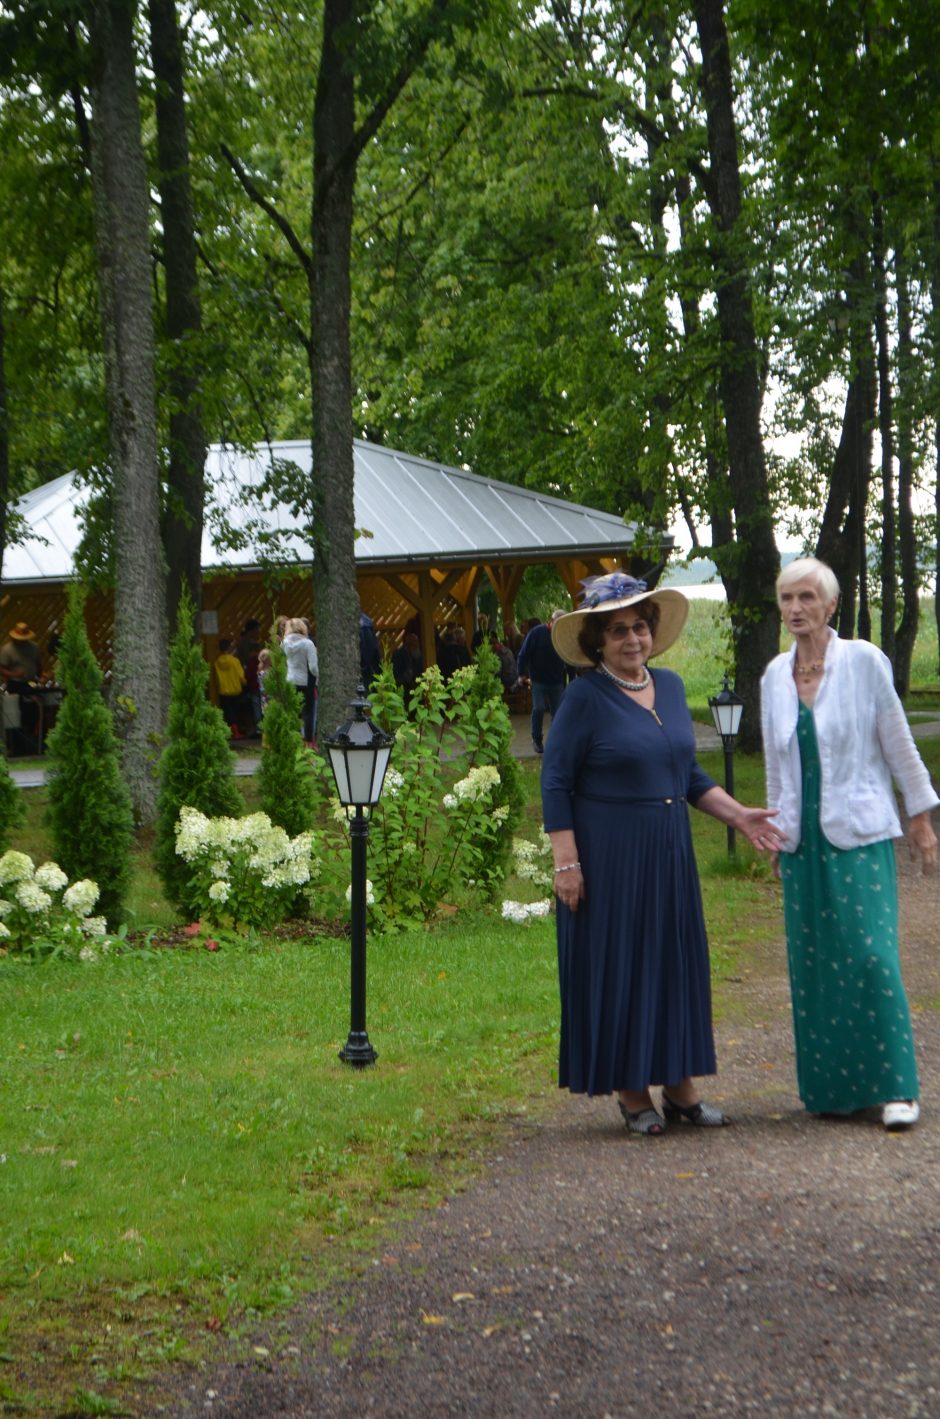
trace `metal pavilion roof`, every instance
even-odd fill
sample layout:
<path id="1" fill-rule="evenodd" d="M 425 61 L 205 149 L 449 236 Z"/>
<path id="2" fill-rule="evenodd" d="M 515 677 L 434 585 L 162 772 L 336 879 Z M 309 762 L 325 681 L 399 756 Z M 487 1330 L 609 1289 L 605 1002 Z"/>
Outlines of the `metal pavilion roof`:
<path id="1" fill-rule="evenodd" d="M 361 572 L 397 567 L 547 559 L 577 555 L 617 555 L 631 546 L 637 529 L 617 516 L 359 440 L 354 445 L 356 526 L 368 533 L 356 541 L 356 563 Z M 202 566 L 237 571 L 257 569 L 264 559 L 260 548 L 276 533 L 276 560 L 302 564 L 311 562 L 311 549 L 285 504 L 259 492 L 274 465 L 294 464 L 305 474 L 311 469 L 311 448 L 306 440 L 263 445 L 249 452 L 218 444 L 209 449 L 206 466 L 208 493 Z M 31 530 L 27 540 L 5 551 L 3 584 L 68 579 L 81 533 L 80 510 L 89 495 L 69 473 L 31 492 L 17 502 L 14 509 Z M 220 539 L 224 523 L 235 536 Z"/>

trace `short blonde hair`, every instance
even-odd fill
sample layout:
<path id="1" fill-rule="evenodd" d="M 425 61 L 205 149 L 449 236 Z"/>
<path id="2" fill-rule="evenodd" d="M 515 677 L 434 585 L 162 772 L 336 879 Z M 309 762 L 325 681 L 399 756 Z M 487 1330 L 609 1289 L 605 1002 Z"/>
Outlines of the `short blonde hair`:
<path id="1" fill-rule="evenodd" d="M 840 593 L 840 586 L 834 573 L 828 565 L 814 557 L 802 557 L 793 561 L 780 571 L 776 583 L 776 591 L 778 602 L 782 591 L 797 582 L 806 579 L 814 582 L 822 600 L 827 604 L 838 600 Z"/>
<path id="2" fill-rule="evenodd" d="M 303 618 L 296 617 L 288 620 L 285 627 L 285 634 L 299 634 L 303 636 L 308 636 L 308 629 L 306 623 Z"/>

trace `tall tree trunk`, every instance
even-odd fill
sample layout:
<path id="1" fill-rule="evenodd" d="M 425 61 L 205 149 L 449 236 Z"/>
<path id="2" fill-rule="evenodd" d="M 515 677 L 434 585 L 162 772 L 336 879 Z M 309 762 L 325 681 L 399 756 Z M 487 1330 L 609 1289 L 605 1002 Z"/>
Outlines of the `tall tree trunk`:
<path id="1" fill-rule="evenodd" d="M 872 230 L 873 237 L 874 313 L 878 377 L 878 420 L 881 448 L 882 494 L 881 542 L 880 552 L 882 600 L 881 623 L 881 647 L 894 666 L 895 660 L 895 631 L 897 615 L 897 562 L 894 472 L 894 421 L 890 363 L 887 277 L 885 259 L 885 242 L 883 208 L 879 194 L 874 192 Z M 863 538 L 863 556 L 867 565 L 867 547 Z M 866 568 L 860 565 L 860 575 Z"/>
<path id="2" fill-rule="evenodd" d="M 872 245 L 866 219 L 857 211 L 859 253 L 851 263 L 847 286 L 849 318 L 850 373 L 839 444 L 836 451 L 815 554 L 832 568 L 842 589 L 837 623 L 840 636 L 849 639 L 855 635 L 861 560 L 865 545 L 865 518 L 872 475 L 872 430 L 876 397 L 876 372 L 870 320 L 871 279 L 865 254 Z M 862 603 L 867 608 L 867 593 L 863 590 Z"/>
<path id="3" fill-rule="evenodd" d="M 155 750 L 164 729 L 168 690 L 164 568 L 160 536 L 159 481 L 155 403 L 154 342 L 149 245 L 148 182 L 142 150 L 133 40 L 133 6 L 120 0 L 93 0 L 88 13 L 93 66 L 92 170 L 101 313 L 107 377 L 111 459 L 114 488 L 115 596 L 115 647 L 112 695 L 123 740 L 123 767 L 139 822 L 152 822 L 156 807 Z"/>
<path id="4" fill-rule="evenodd" d="M 736 640 L 736 685 L 751 711 L 742 722 L 742 747 L 757 748 L 760 743 L 758 706 L 760 676 L 779 646 L 780 619 L 774 590 L 779 566 L 760 423 L 760 357 L 755 332 L 747 263 L 742 252 L 741 190 L 731 66 L 723 0 L 697 0 L 694 8 L 702 54 L 702 88 L 705 102 L 710 162 L 708 197 L 718 234 L 715 253 L 717 309 L 722 348 L 719 383 L 728 444 L 729 476 L 736 534 L 733 556 L 737 598 L 730 608 Z"/>
<path id="5" fill-rule="evenodd" d="M 10 430 L 5 359 L 5 292 L 0 284 L 0 586 L 2 586 L 2 574 L 6 545 L 7 510 L 10 496 Z"/>
<path id="6" fill-rule="evenodd" d="M 346 707 L 359 682 L 359 605 L 355 570 L 354 475 L 350 340 L 351 281 L 350 264 L 356 154 L 355 147 L 354 75 L 348 47 L 356 13 L 355 0 L 324 0 L 322 49 L 314 104 L 311 313 L 312 346 L 311 367 L 313 434 L 314 588 L 321 691 L 320 724 L 325 735 L 347 717 Z"/>
<path id="7" fill-rule="evenodd" d="M 171 345 L 169 447 L 163 537 L 167 566 L 168 623 L 174 626 L 183 585 L 187 586 L 197 611 L 201 604 L 201 571 L 206 443 L 201 401 L 201 341 L 202 317 L 198 277 L 187 124 L 185 111 L 182 48 L 174 0 L 149 0 L 151 50 L 156 82 L 156 115 L 164 262 L 166 277 L 166 334 Z"/>
<path id="8" fill-rule="evenodd" d="M 933 186 L 933 237 L 930 261 L 930 288 L 931 306 L 930 327 L 933 363 L 932 395 L 935 449 L 934 558 L 934 612 L 940 646 L 940 372 L 940 283 L 940 175 L 935 172 Z M 940 656 L 938 656 L 937 673 L 940 678 Z"/>
<path id="9" fill-rule="evenodd" d="M 898 492 L 898 522 L 902 607 L 895 643 L 895 685 L 900 695 L 907 695 L 910 685 L 910 672 L 920 615 L 916 527 L 913 506 L 914 469 L 914 436 L 912 422 L 913 393 L 912 384 L 916 357 L 912 337 L 912 313 L 909 280 L 903 246 L 899 241 L 896 246 L 896 270 L 898 313 L 898 441 L 899 463 Z"/>

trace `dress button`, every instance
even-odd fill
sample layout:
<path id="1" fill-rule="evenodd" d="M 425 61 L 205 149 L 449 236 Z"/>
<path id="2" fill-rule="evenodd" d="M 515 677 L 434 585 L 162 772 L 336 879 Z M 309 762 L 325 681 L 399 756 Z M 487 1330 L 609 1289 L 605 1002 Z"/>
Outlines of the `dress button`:
<path id="1" fill-rule="evenodd" d="M 666 798 L 664 801 L 666 805 L 671 805 L 673 801 L 672 798 Z"/>

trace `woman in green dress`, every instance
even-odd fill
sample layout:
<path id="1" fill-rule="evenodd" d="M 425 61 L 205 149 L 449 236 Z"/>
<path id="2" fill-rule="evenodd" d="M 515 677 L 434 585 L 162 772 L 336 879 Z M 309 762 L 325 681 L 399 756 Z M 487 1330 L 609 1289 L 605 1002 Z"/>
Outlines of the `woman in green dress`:
<path id="1" fill-rule="evenodd" d="M 892 839 L 902 835 L 892 783 L 897 782 L 907 810 L 909 848 L 928 872 L 937 863 L 937 844 L 930 813 L 940 802 L 917 750 L 893 683 L 890 661 L 869 642 L 840 640 L 828 624 L 838 602 L 839 586 L 831 569 L 813 557 L 792 562 L 777 579 L 777 595 L 784 623 L 794 639 L 793 647 L 770 662 L 762 681 L 762 717 L 769 806 L 779 809 L 775 824 L 785 841 L 780 856 L 800 1098 L 811 1113 L 843 1115 L 878 1106 L 886 1129 L 910 1128 L 919 1117 L 917 1072 L 908 1006 L 899 967 L 896 871 Z"/>

